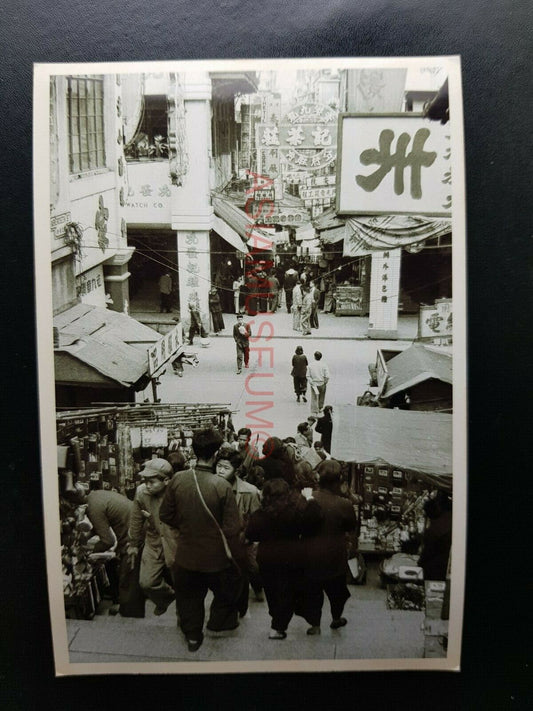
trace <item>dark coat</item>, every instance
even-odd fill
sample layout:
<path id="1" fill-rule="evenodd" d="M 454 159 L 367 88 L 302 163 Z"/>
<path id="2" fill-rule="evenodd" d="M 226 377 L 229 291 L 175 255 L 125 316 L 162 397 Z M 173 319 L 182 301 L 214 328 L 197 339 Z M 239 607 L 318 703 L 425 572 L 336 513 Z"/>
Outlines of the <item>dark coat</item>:
<path id="1" fill-rule="evenodd" d="M 182 567 L 191 570 L 206 572 L 216 572 L 228 567 L 229 562 L 219 530 L 203 506 L 194 481 L 192 470 L 187 470 L 174 477 L 168 485 L 159 512 L 159 520 L 179 531 L 178 543 L 175 562 Z M 238 547 L 237 541 L 241 528 L 241 521 L 232 487 L 223 477 L 217 476 L 209 469 L 197 465 L 196 474 L 203 498 L 222 529 L 231 547 Z"/>
<path id="2" fill-rule="evenodd" d="M 245 327 L 246 333 L 245 335 L 241 334 L 239 330 L 239 323 L 236 323 L 233 327 L 233 337 L 237 345 L 243 348 L 249 347 L 249 339 L 251 336 L 251 328 L 248 323 L 243 322 L 243 326 Z"/>
<path id="3" fill-rule="evenodd" d="M 125 550 L 128 540 L 128 531 L 131 511 L 133 504 L 127 497 L 116 492 L 104 490 L 96 490 L 89 493 L 88 500 L 87 515 L 93 526 L 95 534 L 99 536 L 100 540 L 95 546 L 95 552 L 101 552 L 110 549 L 114 544 L 116 535 L 117 543 L 117 553 L 121 553 Z"/>
<path id="4" fill-rule="evenodd" d="M 322 514 L 318 503 L 312 499 L 308 501 L 298 492 L 292 490 L 287 506 L 276 515 L 271 513 L 263 508 L 253 513 L 249 520 L 246 530 L 246 538 L 251 541 L 259 541 L 257 560 L 260 568 L 271 572 L 277 569 L 292 570 L 302 570 L 305 565 L 304 549 L 301 537 L 309 534 L 315 530 L 320 523 Z"/>
<path id="5" fill-rule="evenodd" d="M 331 453 L 331 448 L 332 430 L 333 424 L 331 415 L 328 411 L 325 415 L 317 419 L 315 426 L 315 431 L 321 435 L 321 439 L 325 449 L 329 453 Z"/>
<path id="6" fill-rule="evenodd" d="M 424 532 L 423 547 L 419 560 L 419 565 L 424 569 L 424 578 L 427 580 L 445 580 L 447 569 L 452 536 L 452 511 L 444 511 L 439 517 L 431 520 L 429 525 Z"/>
<path id="7" fill-rule="evenodd" d="M 304 353 L 300 355 L 294 354 L 292 360 L 292 370 L 291 375 L 294 377 L 305 377 L 307 373 L 308 360 Z"/>
<path id="8" fill-rule="evenodd" d="M 355 530 L 357 523 L 354 508 L 348 500 L 329 491 L 321 489 L 312 493 L 322 511 L 322 520 L 316 534 L 305 539 L 306 557 L 306 573 L 309 578 L 323 580 L 337 577 L 346 573 L 347 561 L 347 549 L 346 532 Z"/>

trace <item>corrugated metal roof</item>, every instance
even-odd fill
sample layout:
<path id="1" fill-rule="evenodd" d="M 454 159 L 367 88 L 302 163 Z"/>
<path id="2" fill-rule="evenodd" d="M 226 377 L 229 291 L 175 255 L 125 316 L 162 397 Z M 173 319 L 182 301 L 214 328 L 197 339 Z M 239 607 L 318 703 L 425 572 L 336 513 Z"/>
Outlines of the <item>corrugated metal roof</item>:
<path id="1" fill-rule="evenodd" d="M 336 406 L 332 453 L 335 458 L 345 461 L 364 462 L 379 458 L 399 468 L 435 475 L 450 475 L 452 471 L 452 431 L 453 415 L 443 413 L 408 411 L 393 409 L 345 406 Z"/>
<path id="2" fill-rule="evenodd" d="M 388 398 L 415 385 L 430 379 L 435 379 L 453 385 L 453 360 L 451 355 L 447 353 L 440 353 L 427 348 L 422 344 L 418 343 L 413 345 L 387 362 L 388 377 L 381 398 Z"/>
<path id="3" fill-rule="evenodd" d="M 151 344 L 158 341 L 161 337 L 159 333 L 124 314 L 99 307 L 83 304 L 79 304 L 53 318 L 53 325 L 59 329 L 59 346 L 58 351 L 65 352 L 101 374 L 127 387 L 135 383 L 147 372 L 148 366 L 147 350 Z"/>

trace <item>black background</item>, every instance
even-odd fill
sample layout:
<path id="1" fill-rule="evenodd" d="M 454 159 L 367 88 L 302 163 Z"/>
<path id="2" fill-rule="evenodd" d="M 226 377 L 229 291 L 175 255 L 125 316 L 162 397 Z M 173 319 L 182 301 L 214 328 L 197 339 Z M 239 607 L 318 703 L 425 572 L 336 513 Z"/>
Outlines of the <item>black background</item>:
<path id="1" fill-rule="evenodd" d="M 3 194 L 0 299 L 3 308 L 3 466 L 1 495 L 3 539 L 1 641 L 4 651 L 0 674 L 1 704 L 8 709 L 198 708 L 289 709 L 295 708 L 522 709 L 531 701 L 528 624 L 531 630 L 531 517 L 527 491 L 531 468 L 530 364 L 531 292 L 531 57 L 532 17 L 530 0 L 375 0 L 349 1 L 227 0 L 189 4 L 181 1 L 61 0 L 47 4 L 5 0 L 0 9 L 2 121 L 0 161 Z M 287 675 L 90 677 L 55 679 L 47 600 L 39 462 L 32 235 L 32 63 L 222 58 L 332 56 L 416 56 L 460 53 L 463 64 L 466 157 L 469 320 L 469 527 L 462 673 L 360 673 Z"/>

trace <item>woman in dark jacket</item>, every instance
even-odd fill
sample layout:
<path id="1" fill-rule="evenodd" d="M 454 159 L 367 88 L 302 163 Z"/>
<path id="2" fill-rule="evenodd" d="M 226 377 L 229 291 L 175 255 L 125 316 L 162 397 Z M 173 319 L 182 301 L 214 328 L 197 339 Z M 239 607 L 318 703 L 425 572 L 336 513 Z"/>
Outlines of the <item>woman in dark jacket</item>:
<path id="1" fill-rule="evenodd" d="M 324 407 L 324 413 L 322 417 L 318 418 L 315 427 L 315 431 L 321 435 L 321 439 L 325 450 L 331 455 L 331 448 L 332 430 L 333 424 L 332 415 L 333 407 L 328 405 Z"/>
<path id="2" fill-rule="evenodd" d="M 217 334 L 225 328 L 222 313 L 221 301 L 216 287 L 214 285 L 209 292 L 209 307 L 212 319 L 214 332 Z"/>
<path id="3" fill-rule="evenodd" d="M 307 371 L 308 361 L 300 345 L 296 349 L 292 359 L 292 369 L 291 374 L 293 378 L 294 388 L 298 403 L 301 396 L 305 403 L 307 400 L 305 395 L 307 387 Z"/>
<path id="4" fill-rule="evenodd" d="M 321 522 L 321 509 L 313 499 L 307 500 L 298 492 L 290 488 L 286 481 L 278 478 L 266 481 L 262 491 L 262 508 L 251 515 L 246 531 L 247 540 L 259 542 L 257 560 L 272 620 L 269 638 L 279 640 L 287 638 L 286 631 L 304 589 L 304 572 L 305 558 L 301 537 L 312 533 Z"/>

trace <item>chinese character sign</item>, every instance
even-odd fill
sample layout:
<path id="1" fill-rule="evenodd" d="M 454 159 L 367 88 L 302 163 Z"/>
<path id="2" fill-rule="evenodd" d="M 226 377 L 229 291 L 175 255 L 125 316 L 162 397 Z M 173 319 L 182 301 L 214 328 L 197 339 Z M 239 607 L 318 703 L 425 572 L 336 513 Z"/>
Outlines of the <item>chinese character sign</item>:
<path id="1" fill-rule="evenodd" d="M 337 200 L 337 212 L 344 214 L 422 214 L 448 216 L 451 209 L 450 126 L 427 120 L 416 114 L 407 114 L 391 115 L 345 115 L 341 117 L 341 136 L 338 168 L 339 186 Z"/>

